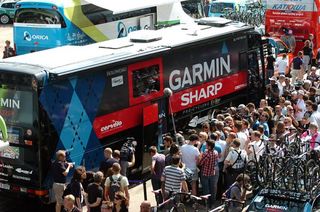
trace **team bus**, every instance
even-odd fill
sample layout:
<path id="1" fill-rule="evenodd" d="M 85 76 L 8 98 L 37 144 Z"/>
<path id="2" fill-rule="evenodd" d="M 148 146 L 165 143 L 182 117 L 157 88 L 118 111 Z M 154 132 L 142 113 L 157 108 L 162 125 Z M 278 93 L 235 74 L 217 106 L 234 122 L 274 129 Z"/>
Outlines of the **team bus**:
<path id="1" fill-rule="evenodd" d="M 150 157 L 147 150 L 150 146 L 162 143 L 162 135 L 173 130 L 174 126 L 179 129 L 194 116 L 203 117 L 215 108 L 244 102 L 248 99 L 259 99 L 263 94 L 264 76 L 263 51 L 261 43 L 261 36 L 250 27 L 240 23 L 233 23 L 224 19 L 216 18 L 220 20 L 205 19 L 197 23 L 176 25 L 156 30 L 142 30 L 134 32 L 126 37 L 83 46 L 65 46 L 10 58 L 0 61 L 0 113 L 6 121 L 10 146 L 0 151 L 0 191 L 25 193 L 42 197 L 48 194 L 52 181 L 50 173 L 50 165 L 58 149 L 68 150 L 68 160 L 76 165 L 83 165 L 89 170 L 96 170 L 103 159 L 103 148 L 120 149 L 128 137 L 134 137 L 137 142 L 135 149 L 136 165 L 128 171 L 130 179 L 141 179 L 141 174 L 149 172 Z"/>
<path id="2" fill-rule="evenodd" d="M 320 7 L 320 2 L 315 0 L 298 0 L 300 1 L 292 0 L 267 0 L 266 21 L 266 32 L 271 36 L 280 38 L 284 34 L 284 30 L 292 30 L 293 34 L 296 39 L 296 43 L 295 54 L 302 49 L 304 45 L 304 41 L 307 40 L 310 33 L 314 35 L 314 53 L 320 47 L 319 43 L 320 39 L 319 11 Z"/>
<path id="3" fill-rule="evenodd" d="M 16 5 L 17 9 L 15 16 L 13 28 L 14 28 L 14 40 L 16 51 L 18 55 L 51 48 L 66 45 L 85 45 L 91 43 L 127 36 L 128 33 L 141 29 L 154 29 L 155 25 L 173 24 L 178 23 L 185 18 L 186 14 L 181 12 L 175 4 L 181 3 L 176 0 L 151 0 L 147 3 L 142 0 L 136 0 L 134 1 L 124 0 L 120 3 L 114 0 L 103 1 L 89 0 L 22 0 Z"/>

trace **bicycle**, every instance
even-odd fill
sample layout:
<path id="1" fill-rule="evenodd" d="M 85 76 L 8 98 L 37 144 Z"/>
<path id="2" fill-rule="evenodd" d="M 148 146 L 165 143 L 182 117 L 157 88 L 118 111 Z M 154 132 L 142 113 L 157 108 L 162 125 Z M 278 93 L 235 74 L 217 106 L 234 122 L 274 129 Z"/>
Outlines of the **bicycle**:
<path id="1" fill-rule="evenodd" d="M 200 201 L 204 201 L 205 203 L 205 207 L 203 210 L 207 211 L 209 210 L 208 205 L 208 200 L 211 195 L 210 194 L 201 196 L 200 197 L 190 194 L 192 193 L 180 192 L 173 192 L 168 196 L 172 196 L 160 204 L 159 203 L 156 207 L 158 211 L 162 211 L 163 210 L 173 212 L 183 212 L 190 211 L 190 207 L 188 207 L 187 203 L 191 204 L 191 209 L 195 212 L 196 212 L 200 211 L 201 207 Z M 157 199 L 157 195 L 161 195 L 161 189 L 155 191 L 151 191 L 156 194 Z"/>

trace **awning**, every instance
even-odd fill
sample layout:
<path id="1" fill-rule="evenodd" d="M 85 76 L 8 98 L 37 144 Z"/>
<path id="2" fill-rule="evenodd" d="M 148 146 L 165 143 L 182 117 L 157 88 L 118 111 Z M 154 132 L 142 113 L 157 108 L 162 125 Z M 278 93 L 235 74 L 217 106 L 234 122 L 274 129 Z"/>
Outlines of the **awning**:
<path id="1" fill-rule="evenodd" d="M 159 6 L 161 5 L 172 4 L 177 2 L 186 1 L 184 0 L 120 0 L 122 1 L 116 0 L 86 0 L 86 2 L 90 3 L 109 10 L 113 11 L 113 14 L 117 14 L 131 11 L 138 10 L 146 8 Z"/>

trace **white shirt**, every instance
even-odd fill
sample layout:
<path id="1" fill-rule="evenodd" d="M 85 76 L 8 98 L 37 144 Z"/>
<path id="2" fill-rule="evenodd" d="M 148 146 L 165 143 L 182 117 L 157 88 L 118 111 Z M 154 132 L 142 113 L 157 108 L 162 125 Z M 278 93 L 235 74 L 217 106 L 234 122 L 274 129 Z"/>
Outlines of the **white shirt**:
<path id="1" fill-rule="evenodd" d="M 284 92 L 284 88 L 283 84 L 278 81 L 277 82 L 279 90 L 279 96 L 282 96 Z"/>
<path id="2" fill-rule="evenodd" d="M 263 154 L 265 146 L 263 142 L 260 140 L 258 141 L 250 142 L 249 145 L 249 150 L 252 152 L 248 155 L 248 159 L 250 160 L 254 160 L 255 162 L 255 155 L 257 159 L 258 162 L 260 158 L 260 157 Z"/>
<path id="3" fill-rule="evenodd" d="M 239 137 L 240 143 L 240 148 L 241 150 L 244 149 L 246 143 L 248 138 L 246 134 L 243 132 L 239 132 L 237 133 L 236 134 L 238 139 Z"/>
<path id="4" fill-rule="evenodd" d="M 288 66 L 288 60 L 286 59 L 282 59 L 282 58 L 278 60 L 277 60 L 275 64 L 278 69 L 279 74 L 285 74 L 286 70 Z"/>
<path id="5" fill-rule="evenodd" d="M 314 111 L 310 117 L 310 123 L 313 123 L 317 125 L 319 130 L 320 128 L 320 112 L 316 111 Z"/>
<path id="6" fill-rule="evenodd" d="M 301 121 L 303 117 L 305 112 L 306 112 L 306 108 L 305 103 L 303 99 L 298 99 L 297 104 L 298 109 L 303 110 L 301 111 L 297 111 L 295 115 L 297 120 L 297 121 Z"/>
<path id="7" fill-rule="evenodd" d="M 194 145 L 184 144 L 181 148 L 181 155 L 182 161 L 185 165 L 188 168 L 192 170 L 196 170 L 197 168 L 197 160 L 200 154 L 199 149 L 193 146 Z"/>
<path id="8" fill-rule="evenodd" d="M 220 145 L 222 152 L 221 151 L 221 156 L 218 161 L 219 162 L 223 162 L 225 158 L 224 157 L 225 152 L 227 144 L 225 140 L 222 140 L 220 139 L 215 142 L 215 143 L 219 145 Z"/>
<path id="9" fill-rule="evenodd" d="M 230 162 L 233 166 L 231 167 L 235 169 L 239 168 L 242 168 L 244 164 L 244 161 L 247 161 L 247 154 L 245 150 L 240 150 L 241 149 L 237 150 L 231 150 L 227 156 L 225 160 Z M 235 162 L 237 159 L 240 151 L 241 151 L 240 155 L 242 159 L 243 162 L 240 161 L 236 163 Z"/>

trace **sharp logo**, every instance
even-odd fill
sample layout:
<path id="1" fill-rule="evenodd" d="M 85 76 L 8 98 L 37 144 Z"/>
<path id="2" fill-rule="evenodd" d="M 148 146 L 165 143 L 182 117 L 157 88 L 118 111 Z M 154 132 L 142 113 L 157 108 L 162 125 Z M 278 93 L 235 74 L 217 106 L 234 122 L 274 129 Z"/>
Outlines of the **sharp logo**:
<path id="1" fill-rule="evenodd" d="M 24 40 L 29 41 L 29 42 L 33 40 L 49 40 L 49 39 L 48 35 L 38 35 L 34 34 L 32 35 L 27 31 L 25 31 L 24 34 Z"/>

